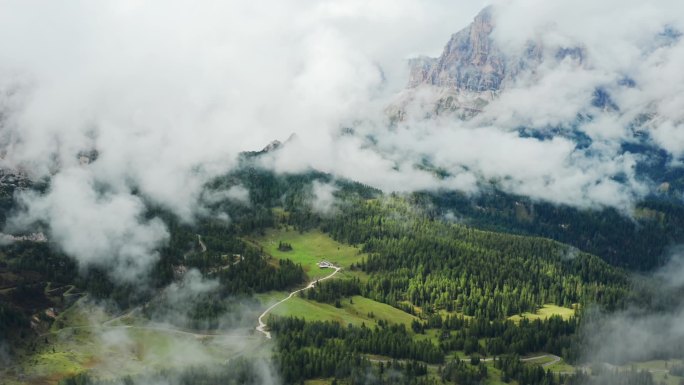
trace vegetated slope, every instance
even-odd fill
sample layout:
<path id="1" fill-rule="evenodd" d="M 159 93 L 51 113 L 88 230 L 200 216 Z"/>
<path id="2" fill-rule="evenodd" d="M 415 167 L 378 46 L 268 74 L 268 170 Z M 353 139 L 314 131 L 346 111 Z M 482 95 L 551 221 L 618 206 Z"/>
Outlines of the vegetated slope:
<path id="1" fill-rule="evenodd" d="M 627 277 L 621 270 L 612 267 L 595 256 L 580 252 L 568 246 L 546 239 L 520 236 L 476 230 L 465 226 L 430 219 L 401 198 L 388 200 L 359 202 L 323 225 L 336 239 L 353 244 L 363 244 L 363 251 L 371 255 L 359 267 L 373 276 L 364 287 L 365 294 L 371 298 L 398 306 L 404 301 L 424 309 L 443 310 L 489 319 L 499 319 L 527 311 L 533 311 L 546 302 L 570 307 L 574 303 L 599 303 L 609 308 L 620 306 L 627 291 Z"/>
<path id="2" fill-rule="evenodd" d="M 470 198 L 461 193 L 444 191 L 419 193 L 415 195 L 415 200 L 430 209 L 430 215 L 455 218 L 476 228 L 546 237 L 572 245 L 582 250 L 596 255 L 613 265 L 639 270 L 650 270 L 667 262 L 667 252 L 670 247 L 684 241 L 684 204 L 667 196 L 653 196 L 637 204 L 634 213 L 622 213 L 612 208 L 598 209 L 583 209 L 532 200 L 526 197 L 516 196 L 499 191 L 493 191 Z"/>
<path id="3" fill-rule="evenodd" d="M 415 196 L 398 197 L 384 196 L 374 189 L 316 172 L 279 175 L 249 164 L 207 185 L 209 190 L 220 191 L 241 185 L 249 190 L 248 204 L 225 199 L 208 203 L 212 212 L 230 214 L 231 222 L 209 217 L 199 219 L 194 225 L 184 224 L 162 209 L 150 206 L 147 216 L 163 219 L 172 235 L 151 274 L 147 293 L 111 281 L 102 269 L 92 269 L 80 277 L 73 265 L 60 263 L 68 260 L 47 244 L 21 243 L 6 247 L 5 265 L 9 272 L 28 277 L 19 267 L 30 267 L 65 283 L 73 283 L 97 298 L 111 298 L 124 307 L 149 302 L 157 290 L 177 280 L 190 268 L 197 268 L 204 276 L 219 278 L 220 289 L 196 300 L 181 328 L 215 328 L 222 313 L 232 311 L 231 298 L 249 297 L 252 293 L 296 287 L 304 282 L 303 267 L 284 258 L 275 264 L 260 247 L 244 240 L 260 238 L 279 223 L 300 231 L 319 228 L 341 242 L 357 246 L 370 256 L 347 267 L 351 278 L 359 269 L 367 279 L 338 279 L 322 282 L 304 295 L 308 300 L 338 305 L 360 295 L 416 315 L 408 326 L 394 325 L 383 318 L 365 314 L 376 323 L 378 330 L 356 326 L 342 332 L 317 322 L 283 321 L 275 334 L 279 346 L 277 360 L 282 364 L 300 362 L 302 370 L 285 375 L 293 382 L 326 374 L 352 378 L 361 372 L 378 370 L 378 363 L 364 358 L 367 353 L 405 360 L 395 368 L 409 378 L 427 379 L 425 364 L 431 362 L 449 362 L 449 354 L 529 354 L 544 351 L 572 359 L 577 349 L 575 335 L 579 322 L 576 317 L 510 321 L 508 316 L 534 311 L 548 302 L 568 309 L 595 302 L 608 308 L 621 307 L 628 290 L 626 274 L 596 257 L 547 239 L 485 231 L 444 221 L 437 206 L 431 207 Z M 336 201 L 333 215 L 320 214 L 313 206 L 313 182 L 333 184 Z M 448 379 L 472 371 L 470 367 L 452 361 Z M 149 311 L 163 313 L 165 298 L 157 298 L 148 305 Z M 333 362 L 346 362 L 346 369 L 339 373 L 329 370 Z M 300 335 L 306 330 L 316 334 L 310 338 Z M 357 339 L 360 335 L 365 342 L 363 347 Z"/>
<path id="4" fill-rule="evenodd" d="M 541 351 L 573 358 L 577 348 L 574 337 L 580 321 L 574 317 L 552 316 L 546 319 L 510 321 L 509 316 L 526 312 L 534 313 L 540 305 L 551 303 L 568 308 L 578 304 L 598 303 L 609 308 L 621 306 L 628 291 L 626 274 L 596 257 L 547 239 L 477 230 L 466 226 L 447 223 L 425 207 L 424 202 L 408 197 L 383 196 L 377 190 L 314 172 L 301 175 L 280 175 L 258 168 L 246 168 L 218 179 L 210 185 L 210 189 L 223 190 L 238 185 L 250 187 L 249 205 L 222 200 L 211 204 L 213 212 L 231 214 L 231 222 L 207 218 L 200 219 L 195 225 L 182 224 L 161 209 L 150 208 L 149 215 L 163 218 L 172 236 L 151 276 L 155 288 L 179 279 L 185 269 L 196 268 L 205 276 L 219 278 L 220 291 L 198 299 L 191 310 L 188 324 L 179 326 L 192 328 L 213 327 L 221 313 L 231 309 L 229 298 L 248 296 L 252 293 L 297 286 L 303 282 L 303 268 L 285 259 L 275 265 L 258 246 L 243 240 L 257 238 L 279 223 L 300 231 L 319 227 L 340 242 L 358 246 L 370 256 L 348 267 L 350 279 L 335 279 L 323 282 L 305 294 L 306 299 L 336 305 L 360 295 L 417 315 L 408 325 L 394 325 L 386 320 L 366 314 L 378 326 L 350 326 L 332 322 L 285 319 L 271 323 L 278 348 L 276 358 L 282 375 L 291 383 L 323 376 L 336 376 L 353 381 L 373 372 L 386 383 L 398 383 L 383 375 L 379 362 L 368 360 L 368 354 L 399 359 L 392 367 L 405 376 L 407 383 L 416 380 L 431 382 L 438 378 L 428 373 L 427 363 L 445 362 L 450 368 L 444 379 L 450 381 L 469 375 L 496 377 L 502 371 L 487 363 L 485 368 L 461 365 L 459 360 L 450 360 L 451 353 L 484 355 L 529 354 Z M 313 181 L 337 186 L 335 215 L 321 215 L 311 206 Z M 99 271 L 96 276 L 104 279 L 83 286 L 94 296 L 124 298 L 129 289 L 116 287 Z M 540 373 L 512 366 L 507 372 L 508 378 L 522 378 Z M 162 311 L 166 305 L 162 299 L 151 303 L 148 309 Z M 365 279 L 357 279 L 354 274 L 363 269 Z M 143 296 L 132 301 L 149 301 Z"/>

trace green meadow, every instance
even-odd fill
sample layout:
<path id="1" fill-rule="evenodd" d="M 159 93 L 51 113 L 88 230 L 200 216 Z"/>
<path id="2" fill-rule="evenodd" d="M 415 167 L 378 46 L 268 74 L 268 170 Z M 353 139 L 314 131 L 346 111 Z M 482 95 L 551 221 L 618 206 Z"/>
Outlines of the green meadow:
<path id="1" fill-rule="evenodd" d="M 270 314 L 278 316 L 295 316 L 311 321 L 335 321 L 344 325 L 351 324 L 358 326 L 362 324 L 373 326 L 380 320 L 404 324 L 409 327 L 415 317 L 391 306 L 360 296 L 355 296 L 350 299 L 341 300 L 341 308 L 332 305 L 308 300 L 295 295 L 272 310 Z M 286 294 L 279 295 L 263 296 L 262 298 L 271 302 L 284 298 Z"/>
<path id="2" fill-rule="evenodd" d="M 509 319 L 517 322 L 523 318 L 526 318 L 530 320 L 541 319 L 547 319 L 554 315 L 558 315 L 566 320 L 570 318 L 575 315 L 575 309 L 567 308 L 552 304 L 545 304 L 534 313 L 526 312 L 521 315 L 516 315 L 509 317 Z"/>
<path id="3" fill-rule="evenodd" d="M 267 254 L 277 259 L 289 259 L 297 263 L 301 264 L 309 279 L 313 280 L 329 275 L 332 271 L 328 269 L 321 269 L 316 265 L 322 260 L 328 261 L 347 270 L 352 264 L 361 261 L 364 256 L 357 248 L 337 242 L 325 234 L 318 230 L 301 233 L 294 230 L 277 229 L 267 231 L 265 235 L 252 240 L 262 247 Z M 292 250 L 288 251 L 277 250 L 280 242 L 288 243 L 292 246 Z"/>

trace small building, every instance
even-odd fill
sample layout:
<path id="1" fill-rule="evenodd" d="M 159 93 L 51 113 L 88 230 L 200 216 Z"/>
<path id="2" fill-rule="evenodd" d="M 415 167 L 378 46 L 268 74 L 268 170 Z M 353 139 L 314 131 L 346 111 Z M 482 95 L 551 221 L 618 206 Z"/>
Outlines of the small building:
<path id="1" fill-rule="evenodd" d="M 57 310 L 53 307 L 51 307 L 46 310 L 45 311 L 45 315 L 49 317 L 49 318 L 56 319 L 57 315 Z"/>
<path id="2" fill-rule="evenodd" d="M 322 261 L 318 263 L 318 267 L 321 268 L 334 268 L 334 265 L 330 262 L 326 261 Z"/>

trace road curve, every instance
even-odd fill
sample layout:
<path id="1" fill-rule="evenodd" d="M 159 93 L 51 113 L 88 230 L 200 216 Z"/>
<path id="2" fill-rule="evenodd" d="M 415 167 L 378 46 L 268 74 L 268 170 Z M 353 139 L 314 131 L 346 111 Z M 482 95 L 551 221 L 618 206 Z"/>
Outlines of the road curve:
<path id="1" fill-rule="evenodd" d="M 296 290 L 292 292 L 285 298 L 267 308 L 258 318 L 258 325 L 256 328 L 257 331 L 265 335 L 266 338 L 270 339 L 271 337 L 270 332 L 265 330 L 266 326 L 267 326 L 263 319 L 264 319 L 266 315 L 276 307 L 291 298 L 296 294 L 302 291 L 307 290 L 313 288 L 316 283 L 327 279 L 331 278 L 341 270 L 341 267 L 337 267 L 333 266 L 335 271 L 329 275 L 311 282 L 306 287 Z"/>
<path id="2" fill-rule="evenodd" d="M 544 367 L 548 367 L 560 361 L 561 357 L 551 354 L 546 354 L 542 355 L 525 358 L 519 360 L 524 362 L 528 361 L 531 361 L 543 358 L 552 358 L 552 361 L 545 363 L 540 366 Z"/>

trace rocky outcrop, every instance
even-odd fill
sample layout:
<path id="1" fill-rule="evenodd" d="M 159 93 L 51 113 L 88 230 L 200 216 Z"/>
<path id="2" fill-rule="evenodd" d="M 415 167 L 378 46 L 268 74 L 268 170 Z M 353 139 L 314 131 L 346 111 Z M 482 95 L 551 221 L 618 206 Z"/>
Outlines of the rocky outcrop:
<path id="1" fill-rule="evenodd" d="M 421 58 L 415 60 L 411 63 L 411 71 L 409 87 L 415 87 L 421 84 L 428 84 L 440 87 L 452 88 L 478 92 L 499 90 L 506 75 L 506 64 L 504 56 L 490 36 L 494 26 L 491 6 L 487 7 L 476 16 L 474 20 L 469 26 L 453 35 L 447 44 L 441 56 L 437 59 Z"/>
<path id="2" fill-rule="evenodd" d="M 262 153 L 267 153 L 275 151 L 280 149 L 287 144 L 297 140 L 297 138 L 298 138 L 296 133 L 292 133 L 284 142 L 282 142 L 278 140 L 274 140 L 266 146 L 259 152 Z"/>
<path id="3" fill-rule="evenodd" d="M 411 69 L 408 86 L 412 88 L 425 84 L 439 87 L 479 93 L 486 92 L 498 92 L 521 71 L 532 69 L 542 62 L 542 50 L 540 44 L 530 41 L 523 51 L 514 57 L 506 56 L 497 43 L 492 39 L 491 34 L 495 27 L 492 7 L 490 6 L 480 12 L 469 26 L 451 36 L 440 58 L 429 58 L 423 57 L 411 60 L 409 64 Z M 577 48 L 571 48 L 564 52 L 558 52 L 560 56 L 573 55 L 581 55 Z"/>
<path id="4" fill-rule="evenodd" d="M 437 115 L 447 112 L 456 112 L 462 118 L 467 118 L 477 114 L 502 90 L 513 83 L 521 73 L 534 71 L 542 62 L 545 56 L 542 43 L 530 40 L 518 53 L 505 52 L 492 37 L 492 31 L 496 28 L 494 8 L 490 6 L 482 10 L 467 27 L 452 35 L 439 58 L 420 57 L 409 60 L 410 71 L 407 92 L 403 94 L 394 106 L 393 118 L 401 120 L 406 111 L 406 105 L 416 99 L 417 89 L 429 88 L 432 95 L 436 96 L 436 100 L 429 101 L 421 100 L 426 105 L 434 106 L 426 115 Z M 585 52 L 581 47 L 558 48 L 548 57 L 559 62 L 568 58 L 581 65 L 584 60 Z"/>

